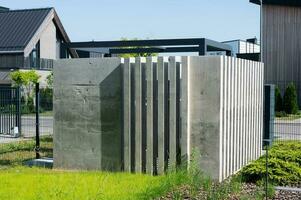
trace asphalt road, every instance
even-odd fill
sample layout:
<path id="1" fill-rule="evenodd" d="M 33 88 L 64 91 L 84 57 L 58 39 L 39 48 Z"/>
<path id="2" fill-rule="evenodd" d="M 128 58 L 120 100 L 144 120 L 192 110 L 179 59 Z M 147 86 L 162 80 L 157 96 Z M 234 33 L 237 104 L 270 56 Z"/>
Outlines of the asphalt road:
<path id="1" fill-rule="evenodd" d="M 274 124 L 274 136 L 276 139 L 285 140 L 300 140 L 301 142 L 301 119 L 291 120 L 282 120 L 276 119 L 275 123 Z M 22 116 L 22 134 L 24 138 L 27 138 L 34 137 L 36 133 L 35 120 L 35 116 Z M 51 116 L 40 116 L 40 135 L 52 135 L 53 133 L 53 117 Z M 9 137 L 5 136 L 7 137 L 0 136 L 0 143 L 6 143 L 14 141 L 18 141 L 19 139 Z"/>
<path id="2" fill-rule="evenodd" d="M 22 116 L 22 122 L 21 120 L 22 125 L 22 129 L 21 131 L 23 136 L 26 137 L 34 137 L 36 133 L 36 120 L 35 116 Z M 51 116 L 40 116 L 40 135 L 52 135 L 53 133 L 53 117 Z"/>
<path id="3" fill-rule="evenodd" d="M 291 120 L 282 120 L 276 119 L 274 125 L 274 135 L 275 139 L 286 140 L 300 140 L 301 142 L 301 119 Z"/>
<path id="4" fill-rule="evenodd" d="M 36 120 L 35 116 L 22 116 L 21 120 L 22 126 L 22 138 L 15 138 L 9 135 L 0 135 L 0 144 L 14 142 L 28 139 L 29 138 L 35 137 L 36 132 L 36 128 L 35 124 L 36 124 L 35 118 Z M 40 116 L 40 134 L 41 136 L 46 135 L 52 135 L 53 133 L 53 117 L 51 116 Z"/>

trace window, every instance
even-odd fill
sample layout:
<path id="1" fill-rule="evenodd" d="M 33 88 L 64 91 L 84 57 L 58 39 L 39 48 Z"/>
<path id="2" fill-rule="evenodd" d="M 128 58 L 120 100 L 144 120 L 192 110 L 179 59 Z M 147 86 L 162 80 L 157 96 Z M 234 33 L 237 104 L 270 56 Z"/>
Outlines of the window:
<path id="1" fill-rule="evenodd" d="M 36 69 L 40 68 L 40 42 L 38 42 L 35 47 L 30 54 L 30 68 L 34 68 Z"/>

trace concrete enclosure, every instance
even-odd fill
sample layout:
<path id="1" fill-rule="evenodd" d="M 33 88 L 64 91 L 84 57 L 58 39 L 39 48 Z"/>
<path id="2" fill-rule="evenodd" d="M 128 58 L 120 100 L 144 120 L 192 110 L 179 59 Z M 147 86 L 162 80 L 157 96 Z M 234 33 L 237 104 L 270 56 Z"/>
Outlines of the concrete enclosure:
<path id="1" fill-rule="evenodd" d="M 189 163 L 191 159 L 195 159 L 203 170 L 217 180 L 222 181 L 252 160 L 257 158 L 261 155 L 263 114 L 263 64 L 224 56 L 192 57 L 184 57 L 162 57 L 129 59 L 113 58 L 91 59 L 69 59 L 55 61 L 54 68 L 54 166 L 58 168 L 79 169 L 93 169 L 118 171 L 145 172 L 151 174 L 161 174 L 177 165 Z"/>

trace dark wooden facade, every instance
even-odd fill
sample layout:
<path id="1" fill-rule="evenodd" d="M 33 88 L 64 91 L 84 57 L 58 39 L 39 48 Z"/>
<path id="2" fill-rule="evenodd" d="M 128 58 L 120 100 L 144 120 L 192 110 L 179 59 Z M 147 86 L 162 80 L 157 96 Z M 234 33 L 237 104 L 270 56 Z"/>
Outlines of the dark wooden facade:
<path id="1" fill-rule="evenodd" d="M 298 91 L 299 103 L 301 106 L 301 7 L 286 6 L 278 5 L 272 5 L 264 4 L 262 7 L 262 29 L 263 61 L 265 65 L 265 79 L 266 83 L 277 84 L 283 92 L 287 85 L 292 81 L 296 86 Z"/>

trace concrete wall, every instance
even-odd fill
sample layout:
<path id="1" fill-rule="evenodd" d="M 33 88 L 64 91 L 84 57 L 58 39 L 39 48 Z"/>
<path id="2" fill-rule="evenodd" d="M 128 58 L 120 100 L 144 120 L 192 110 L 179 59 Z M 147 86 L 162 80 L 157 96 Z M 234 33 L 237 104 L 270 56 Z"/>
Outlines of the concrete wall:
<path id="1" fill-rule="evenodd" d="M 113 59 L 87 59 L 61 60 L 56 62 L 54 70 L 55 77 L 54 84 L 54 157 L 55 160 L 54 165 L 57 168 L 80 169 L 100 169 L 121 170 L 121 115 L 122 111 L 121 100 L 122 96 L 121 83 L 121 62 L 119 58 Z"/>
<path id="2" fill-rule="evenodd" d="M 165 170 L 172 169 L 179 163 L 189 163 L 195 153 L 193 159 L 197 159 L 201 168 L 215 179 L 222 180 L 234 173 L 250 161 L 257 158 L 261 155 L 262 136 L 263 64 L 259 63 L 222 56 L 211 57 L 188 57 L 169 57 L 125 59 L 115 58 L 59 60 L 55 62 L 54 71 L 54 136 L 54 163 L 56 168 L 87 169 L 108 169 L 115 170 L 122 169 L 129 172 L 143 172 L 151 174 L 162 174 Z"/>
<path id="3" fill-rule="evenodd" d="M 214 178 L 218 180 L 222 180 L 236 172 L 251 161 L 258 158 L 261 154 L 263 124 L 263 64 L 255 62 L 227 57 L 189 57 L 188 61 L 189 63 L 189 122 L 190 148 L 195 150 L 196 156 L 199 156 L 200 166 Z"/>

